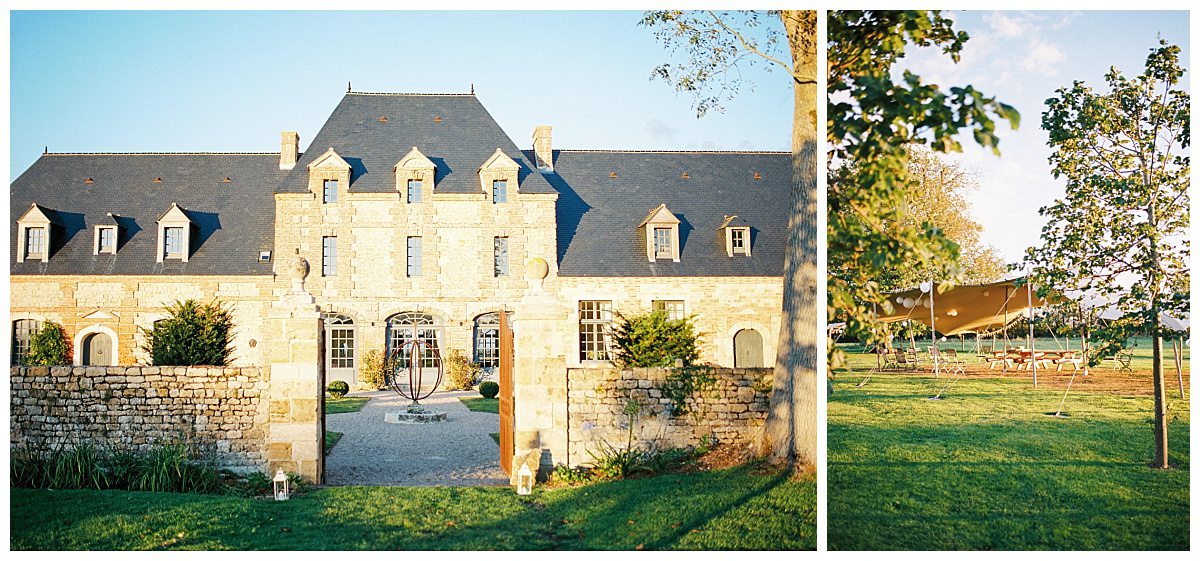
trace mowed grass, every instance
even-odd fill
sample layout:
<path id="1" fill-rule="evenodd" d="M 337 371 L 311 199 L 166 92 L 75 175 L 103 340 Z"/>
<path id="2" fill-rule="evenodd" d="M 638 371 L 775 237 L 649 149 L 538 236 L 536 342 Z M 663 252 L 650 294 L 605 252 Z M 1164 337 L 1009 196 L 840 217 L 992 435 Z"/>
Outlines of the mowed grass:
<path id="1" fill-rule="evenodd" d="M 499 413 L 499 399 L 494 398 L 490 399 L 481 397 L 459 397 L 460 401 L 471 411 L 476 412 Z"/>
<path id="2" fill-rule="evenodd" d="M 530 497 L 518 497 L 509 487 L 473 488 L 330 487 L 297 495 L 287 502 L 224 496 L 116 491 L 12 489 L 11 502 L 12 530 L 12 550 L 429 550 L 496 549 L 815 549 L 815 482 L 811 478 L 797 481 L 781 475 L 757 475 L 745 468 L 612 482 L 576 488 L 548 490 L 538 487 Z"/>
<path id="3" fill-rule="evenodd" d="M 966 377 L 953 384 L 942 401 L 929 400 L 946 382 L 927 373 L 875 374 L 859 389 L 863 373 L 842 373 L 834 379 L 828 410 L 828 543 L 831 550 L 918 550 L 981 549 L 1136 550 L 1189 548 L 1189 404 L 1168 392 L 1171 422 L 1169 432 L 1170 470 L 1153 470 L 1152 398 L 1147 390 L 1134 395 L 1110 392 L 1072 392 L 1065 404 L 1066 419 L 1045 416 L 1058 408 L 1065 382 L 1061 377 L 1035 390 L 1027 377 Z"/>
<path id="4" fill-rule="evenodd" d="M 325 399 L 325 410 L 326 414 L 348 413 L 361 411 L 362 409 L 371 398 L 363 396 L 358 396 L 335 398 L 328 396 Z"/>
<path id="5" fill-rule="evenodd" d="M 325 431 L 324 438 L 324 454 L 328 455 L 344 434 L 339 432 L 329 431 Z"/>

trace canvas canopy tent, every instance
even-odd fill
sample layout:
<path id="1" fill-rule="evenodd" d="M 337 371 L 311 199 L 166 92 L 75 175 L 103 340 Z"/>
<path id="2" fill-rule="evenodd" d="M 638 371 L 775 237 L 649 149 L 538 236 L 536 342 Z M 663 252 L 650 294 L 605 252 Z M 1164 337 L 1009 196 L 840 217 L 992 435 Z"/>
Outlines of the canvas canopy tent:
<path id="1" fill-rule="evenodd" d="M 1015 283 L 1019 278 L 980 285 L 959 285 L 946 288 L 944 292 L 936 292 L 939 285 L 933 284 L 934 293 L 931 300 L 930 294 L 917 288 L 892 294 L 889 298 L 893 308 L 892 313 L 886 313 L 881 305 L 877 310 L 877 319 L 887 323 L 908 320 L 913 320 L 929 325 L 935 322 L 934 329 L 945 336 L 966 333 L 979 333 L 998 328 L 1020 316 L 1021 312 L 1031 307 L 1039 307 L 1047 303 L 1037 296 L 1035 286 L 1031 299 L 1025 286 L 1017 287 Z M 932 321 L 930 312 L 931 306 L 934 312 Z"/>

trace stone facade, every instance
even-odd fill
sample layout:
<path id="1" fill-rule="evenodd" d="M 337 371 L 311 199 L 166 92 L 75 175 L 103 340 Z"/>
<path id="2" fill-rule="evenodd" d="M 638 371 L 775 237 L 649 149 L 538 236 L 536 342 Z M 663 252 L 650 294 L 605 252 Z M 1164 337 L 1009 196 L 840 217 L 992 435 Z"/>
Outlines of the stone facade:
<path id="1" fill-rule="evenodd" d="M 87 443 L 122 451 L 144 451 L 158 444 L 185 443 L 198 444 L 223 467 L 244 471 L 265 469 L 269 416 L 266 395 L 268 384 L 258 367 L 12 367 L 10 374 L 11 394 L 10 443 L 15 446 L 27 445 L 43 449 Z"/>
<path id="2" fill-rule="evenodd" d="M 765 420 L 768 411 L 771 369 L 713 369 L 714 384 L 686 400 L 690 412 L 677 416 L 671 414 L 673 407 L 671 398 L 663 396 L 662 386 L 672 371 L 663 369 L 570 368 L 567 372 L 569 418 L 567 422 L 568 449 L 567 458 L 570 465 L 586 464 L 592 459 L 589 452 L 596 452 L 606 446 L 626 447 L 632 422 L 634 446 L 668 448 L 696 446 L 707 436 L 722 444 L 748 445 Z M 637 405 L 637 415 L 628 414 L 627 409 L 631 402 Z"/>

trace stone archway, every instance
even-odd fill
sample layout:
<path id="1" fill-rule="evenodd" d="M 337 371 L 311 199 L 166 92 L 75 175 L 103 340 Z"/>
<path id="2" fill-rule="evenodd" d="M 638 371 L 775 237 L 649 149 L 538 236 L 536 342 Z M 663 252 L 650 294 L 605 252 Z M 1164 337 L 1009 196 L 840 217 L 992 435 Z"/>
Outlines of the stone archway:
<path id="1" fill-rule="evenodd" d="M 109 366 L 117 364 L 119 361 L 117 333 L 111 328 L 100 325 L 93 325 L 80 330 L 73 339 L 74 354 L 72 363 L 77 366 Z M 96 335 L 102 335 L 102 338 L 97 338 Z M 91 361 L 98 361 L 101 363 L 95 363 Z"/>

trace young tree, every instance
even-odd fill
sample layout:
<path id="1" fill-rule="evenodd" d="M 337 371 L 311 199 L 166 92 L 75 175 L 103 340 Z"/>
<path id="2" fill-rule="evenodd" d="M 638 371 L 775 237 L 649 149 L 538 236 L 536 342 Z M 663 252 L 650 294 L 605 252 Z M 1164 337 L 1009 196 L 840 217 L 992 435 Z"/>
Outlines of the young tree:
<path id="1" fill-rule="evenodd" d="M 1055 176 L 1066 178 L 1066 197 L 1039 211 L 1049 219 L 1042 232 L 1042 245 L 1027 249 L 1027 257 L 1046 290 L 1052 289 L 1110 303 L 1125 313 L 1125 320 L 1096 333 L 1098 339 L 1122 341 L 1132 326 L 1147 329 L 1153 340 L 1155 467 L 1168 468 L 1165 387 L 1162 368 L 1162 313 L 1179 316 L 1188 312 L 1189 248 L 1188 244 L 1190 167 L 1190 94 L 1181 89 L 1183 70 L 1178 61 L 1179 47 L 1163 42 L 1148 55 L 1144 74 L 1129 79 L 1113 67 L 1105 76 L 1108 92 L 1098 92 L 1080 81 L 1057 91 L 1057 97 L 1049 99 L 1041 122 L 1055 151 L 1050 158 Z"/>
<path id="2" fill-rule="evenodd" d="M 152 329 L 141 329 L 145 339 L 143 350 L 150 354 L 154 365 L 227 365 L 232 352 L 233 326 L 232 313 L 217 301 L 202 305 L 191 299 L 182 302 L 178 301 L 166 307 L 170 317 L 155 322 Z"/>
<path id="3" fill-rule="evenodd" d="M 816 199 L 817 115 L 816 59 L 817 31 L 816 11 L 787 10 L 779 12 L 759 13 L 648 11 L 641 24 L 654 28 L 656 36 L 672 50 L 685 49 L 689 57 L 687 65 L 664 64 L 655 69 L 654 75 L 673 84 L 677 90 L 695 95 L 698 116 L 711 109 L 720 109 L 722 101 L 735 97 L 741 82 L 736 69 L 739 64 L 761 64 L 785 70 L 791 79 L 794 97 L 792 137 L 792 184 L 784 274 L 783 311 L 771 398 L 766 423 L 756 446 L 758 455 L 766 455 L 771 462 L 807 470 L 815 467 L 817 455 L 816 302 L 817 264 Z"/>
<path id="4" fill-rule="evenodd" d="M 699 359 L 699 343 L 700 335 L 696 332 L 690 318 L 671 320 L 666 311 L 659 310 L 646 314 L 628 317 L 618 314 L 620 321 L 613 330 L 612 339 L 615 349 L 615 361 L 625 367 L 653 367 L 668 368 L 674 366 L 676 360 L 682 360 L 684 366 L 690 366 Z"/>
<path id="5" fill-rule="evenodd" d="M 72 361 L 72 345 L 62 326 L 54 322 L 43 322 L 38 332 L 30 338 L 30 351 L 23 363 L 29 366 L 51 366 L 70 365 Z"/>
<path id="6" fill-rule="evenodd" d="M 944 281 L 958 281 L 959 247 L 936 225 L 905 220 L 905 199 L 913 148 L 922 144 L 937 152 L 961 151 L 958 134 L 970 132 L 977 143 L 998 153 L 994 116 L 1018 126 L 1018 111 L 968 86 L 949 88 L 948 93 L 908 71 L 899 72 L 893 67 L 903 58 L 909 45 L 939 49 L 957 63 L 968 34 L 953 29 L 953 23 L 935 11 L 832 11 L 829 16 L 828 39 L 829 108 L 828 113 L 828 310 L 831 322 L 838 318 L 847 321 L 846 335 L 871 343 L 881 342 L 886 330 L 874 320 L 876 305 L 891 308 L 879 278 L 902 267 L 912 267 Z M 838 365 L 842 356 L 830 343 L 830 366 Z"/>

